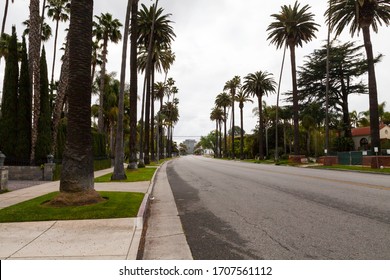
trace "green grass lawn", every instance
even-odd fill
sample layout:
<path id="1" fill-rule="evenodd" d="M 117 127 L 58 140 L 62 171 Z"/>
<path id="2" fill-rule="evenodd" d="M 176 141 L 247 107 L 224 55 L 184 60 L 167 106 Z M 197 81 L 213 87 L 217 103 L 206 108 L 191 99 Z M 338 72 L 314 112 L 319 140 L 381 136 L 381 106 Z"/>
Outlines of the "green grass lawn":
<path id="1" fill-rule="evenodd" d="M 377 173 L 390 174 L 390 168 L 376 169 L 372 169 L 371 167 L 359 166 L 340 165 L 333 165 L 331 166 L 318 166 L 312 167 L 310 168 L 325 169 L 346 170 L 357 171 L 362 171 L 366 172 Z"/>
<path id="2" fill-rule="evenodd" d="M 139 208 L 142 202 L 144 195 L 143 193 L 117 192 L 99 192 L 103 198 L 107 198 L 106 201 L 93 205 L 61 207 L 49 207 L 42 204 L 50 200 L 58 194 L 58 192 L 54 192 L 0 210 L 0 222 L 17 222 L 38 221 L 61 220 L 99 219 L 117 218 L 136 217 Z"/>
<path id="3" fill-rule="evenodd" d="M 133 182 L 146 181 L 150 181 L 152 178 L 156 170 L 157 169 L 153 167 L 150 167 L 146 168 L 141 168 L 134 170 L 132 170 L 126 169 L 127 180 L 113 181 L 111 181 L 111 179 L 112 173 L 111 173 L 95 178 L 95 182 L 97 183 L 110 182 Z"/>

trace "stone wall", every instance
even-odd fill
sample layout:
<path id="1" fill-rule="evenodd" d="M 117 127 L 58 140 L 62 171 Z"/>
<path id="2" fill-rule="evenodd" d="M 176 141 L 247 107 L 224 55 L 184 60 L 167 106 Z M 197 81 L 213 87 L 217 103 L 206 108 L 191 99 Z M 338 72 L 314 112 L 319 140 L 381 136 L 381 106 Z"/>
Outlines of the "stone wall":
<path id="1" fill-rule="evenodd" d="M 11 180 L 25 180 L 42 181 L 44 177 L 43 175 L 44 173 L 42 168 L 38 166 L 9 166 L 9 172 L 8 179 Z"/>
<path id="2" fill-rule="evenodd" d="M 380 166 L 386 167 L 390 167 L 390 156 L 364 156 L 363 159 L 363 163 L 361 163 L 365 166 L 370 166 L 373 168 L 380 168 Z"/>

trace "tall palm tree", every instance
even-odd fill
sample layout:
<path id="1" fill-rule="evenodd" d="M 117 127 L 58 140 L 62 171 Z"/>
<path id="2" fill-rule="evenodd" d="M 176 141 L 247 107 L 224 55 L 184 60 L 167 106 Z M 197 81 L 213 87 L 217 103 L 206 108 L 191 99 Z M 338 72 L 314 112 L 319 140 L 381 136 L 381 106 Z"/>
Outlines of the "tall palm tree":
<path id="1" fill-rule="evenodd" d="M 268 95 L 268 93 L 274 93 L 276 90 L 276 83 L 273 78 L 271 74 L 266 71 L 260 71 L 248 74 L 244 79 L 243 89 L 246 93 L 257 97 L 258 101 L 259 119 L 259 155 L 260 159 L 264 159 L 263 142 L 263 132 L 264 128 L 262 99 L 264 95 Z"/>
<path id="2" fill-rule="evenodd" d="M 103 14 L 103 13 L 99 16 L 95 16 L 97 22 L 94 21 L 93 26 L 93 33 L 96 38 L 98 42 L 102 41 L 102 54 L 101 77 L 106 76 L 106 66 L 108 50 L 107 49 L 109 41 L 117 44 L 122 37 L 119 29 L 122 25 L 118 19 L 114 19 L 110 13 Z M 105 84 L 105 79 L 101 78 L 100 81 L 99 107 L 98 126 L 99 132 L 103 132 L 104 128 L 103 111 L 103 100 Z"/>
<path id="3" fill-rule="evenodd" d="M 216 142 L 214 154 L 214 157 L 221 157 L 221 131 L 221 124 L 224 118 L 224 114 L 223 110 L 219 107 L 214 107 L 211 112 L 210 115 L 210 119 L 211 121 L 215 121 L 216 125 L 216 131 L 215 129 L 216 138 Z"/>
<path id="4" fill-rule="evenodd" d="M 335 32 L 337 36 L 341 34 L 345 27 L 349 25 L 349 30 L 352 36 L 362 31 L 367 58 L 368 68 L 369 105 L 370 111 L 371 141 L 372 150 L 376 147 L 380 148 L 379 120 L 377 88 L 375 70 L 375 61 L 371 39 L 370 27 L 377 34 L 379 25 L 383 23 L 388 26 L 390 22 L 390 0 L 332 0 L 333 4 L 326 10 L 326 15 L 330 15 L 328 22 L 331 28 Z"/>
<path id="5" fill-rule="evenodd" d="M 40 113 L 40 66 L 39 68 L 40 60 L 41 31 L 40 33 L 41 19 L 39 13 L 39 0 L 30 0 L 29 10 L 30 12 L 29 21 L 30 27 L 28 36 L 29 38 L 29 51 L 28 49 L 30 83 L 32 92 L 31 96 L 33 96 L 33 123 L 31 133 L 31 151 L 30 160 L 33 164 L 35 160 L 35 148 L 37 140 L 38 128 L 38 121 Z"/>
<path id="6" fill-rule="evenodd" d="M 159 140 L 159 144 L 158 149 L 159 147 L 159 152 L 157 152 L 159 156 L 159 158 L 163 158 L 163 133 L 161 116 L 163 105 L 163 101 L 165 94 L 167 88 L 166 87 L 165 83 L 161 82 L 156 82 L 154 88 L 155 91 L 154 95 L 155 99 L 159 100 L 160 104 L 160 106 L 159 111 L 157 116 L 158 128 Z"/>
<path id="7" fill-rule="evenodd" d="M 127 178 L 124 168 L 124 154 L 123 135 L 124 101 L 124 93 L 126 70 L 127 46 L 129 33 L 130 17 L 133 0 L 128 0 L 125 19 L 124 28 L 124 34 L 122 52 L 121 68 L 120 81 L 120 89 L 118 103 L 118 116 L 117 125 L 115 153 L 114 171 L 111 180 L 122 180 Z"/>
<path id="8" fill-rule="evenodd" d="M 69 32 L 69 79 L 68 92 L 69 106 L 67 132 L 66 144 L 63 156 L 63 166 L 60 183 L 60 195 L 51 203 L 77 205 L 90 204 L 103 200 L 100 196 L 94 189 L 93 157 L 92 148 L 91 121 L 91 93 L 92 89 L 91 72 L 92 32 L 93 6 L 93 0 L 73 0 L 71 3 L 71 16 Z"/>
<path id="9" fill-rule="evenodd" d="M 306 5 L 300 8 L 300 4 L 296 1 L 293 7 L 290 5 L 285 5 L 281 7 L 281 12 L 278 14 L 274 14 L 270 15 L 276 20 L 268 26 L 267 30 L 269 33 L 267 40 L 271 40 L 271 43 L 276 45 L 277 49 L 284 47 L 286 43 L 290 50 L 292 76 L 293 98 L 294 122 L 294 152 L 296 155 L 300 154 L 299 133 L 299 118 L 298 91 L 297 84 L 296 61 L 295 49 L 297 46 L 301 46 L 315 38 L 315 32 L 318 31 L 317 26 L 320 26 L 315 23 L 313 14 L 309 12 L 310 6 Z"/>
<path id="10" fill-rule="evenodd" d="M 243 125 L 244 127 L 243 118 L 243 113 L 244 103 L 249 102 L 253 103 L 253 102 L 249 96 L 248 92 L 246 92 L 242 89 L 240 89 L 236 96 L 236 100 L 239 104 L 240 112 L 241 130 L 240 139 L 240 159 L 244 159 L 243 145 L 244 143 L 244 132 Z"/>
<path id="11" fill-rule="evenodd" d="M 239 76 L 235 76 L 234 78 L 230 80 L 225 83 L 224 90 L 229 90 L 231 95 L 231 99 L 232 117 L 231 136 L 232 149 L 231 156 L 233 158 L 235 158 L 234 139 L 234 132 L 235 118 L 234 109 L 235 97 L 237 89 L 240 87 L 241 81 L 240 77 Z"/>
<path id="12" fill-rule="evenodd" d="M 138 47 L 137 43 L 138 35 L 138 0 L 134 0 L 132 3 L 131 18 L 131 32 L 130 38 L 131 42 L 130 47 L 130 91 L 129 95 L 130 107 L 130 117 L 129 115 L 130 123 L 129 151 L 129 162 L 128 169 L 137 169 L 137 104 L 138 76 L 137 53 Z"/>
<path id="13" fill-rule="evenodd" d="M 69 17 L 69 14 L 70 4 L 69 0 L 48 0 L 48 4 L 47 6 L 48 10 L 47 13 L 49 17 L 53 19 L 56 23 L 54 42 L 52 68 L 50 86 L 51 84 L 51 94 L 53 94 L 54 78 L 54 74 L 56 58 L 57 44 L 58 31 L 59 23 L 60 21 L 64 22 L 68 21 Z"/>
<path id="14" fill-rule="evenodd" d="M 175 35 L 169 18 L 172 14 L 163 14 L 164 9 L 160 8 L 157 8 L 158 4 L 158 0 L 155 1 L 157 2 L 148 9 L 144 4 L 139 13 L 139 34 L 138 43 L 147 53 L 146 57 L 145 78 L 146 87 L 145 108 L 145 135 L 144 148 L 145 152 L 144 157 L 144 161 L 147 165 L 150 161 L 149 157 L 150 143 L 150 119 L 154 120 L 154 116 L 150 117 L 151 105 L 151 99 L 153 94 L 154 76 L 154 71 L 156 67 L 155 63 L 157 58 L 156 55 L 160 50 L 170 49 L 171 43 Z"/>
<path id="15" fill-rule="evenodd" d="M 231 103 L 231 98 L 228 93 L 224 92 L 218 94 L 215 101 L 215 105 L 219 107 L 223 108 L 224 112 L 224 150 L 223 148 L 224 156 L 228 155 L 227 154 L 227 112 L 227 108 L 231 106 L 232 102 Z"/>

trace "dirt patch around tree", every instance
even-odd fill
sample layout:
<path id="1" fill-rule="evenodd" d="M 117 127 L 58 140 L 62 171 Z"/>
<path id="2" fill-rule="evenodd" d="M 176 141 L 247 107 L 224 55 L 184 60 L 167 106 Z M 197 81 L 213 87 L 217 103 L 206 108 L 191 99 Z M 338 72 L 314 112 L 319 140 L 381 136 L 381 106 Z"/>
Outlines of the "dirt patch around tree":
<path id="1" fill-rule="evenodd" d="M 50 201 L 47 202 L 43 205 L 54 207 L 59 207 L 78 206 L 82 206 L 94 204 L 106 201 L 106 199 L 102 197 L 99 193 L 94 190 L 87 190 L 89 191 L 70 193 L 62 192 L 57 196 Z"/>

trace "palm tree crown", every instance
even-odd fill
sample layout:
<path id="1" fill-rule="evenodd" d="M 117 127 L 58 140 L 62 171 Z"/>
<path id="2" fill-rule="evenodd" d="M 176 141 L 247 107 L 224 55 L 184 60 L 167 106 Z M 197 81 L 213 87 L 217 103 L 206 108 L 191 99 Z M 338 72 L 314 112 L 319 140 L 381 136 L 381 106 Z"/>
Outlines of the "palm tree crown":
<path id="1" fill-rule="evenodd" d="M 325 14 L 328 18 L 327 22 L 331 25 L 332 30 L 335 30 L 336 36 L 340 35 L 346 26 L 350 25 L 350 31 L 351 35 L 358 33 L 360 29 L 366 26 L 372 26 L 374 32 L 378 32 L 378 28 L 383 23 L 387 26 L 390 22 L 390 0 L 332 0 L 332 4 Z M 332 15 L 329 22 L 329 14 Z"/>
<path id="2" fill-rule="evenodd" d="M 295 2 L 294 6 L 289 5 L 285 5 L 281 7 L 282 11 L 278 14 L 274 14 L 270 15 L 276 20 L 272 23 L 271 23 L 267 29 L 267 31 L 270 31 L 267 40 L 271 40 L 271 43 L 276 45 L 278 48 L 282 48 L 286 42 L 289 47 L 296 46 L 302 46 L 303 42 L 308 43 L 314 38 L 316 38 L 315 33 L 318 29 L 317 28 L 318 24 L 315 23 L 314 19 L 314 15 L 308 11 L 310 7 L 309 5 L 306 5 L 300 9 L 300 6 L 298 2 Z"/>

